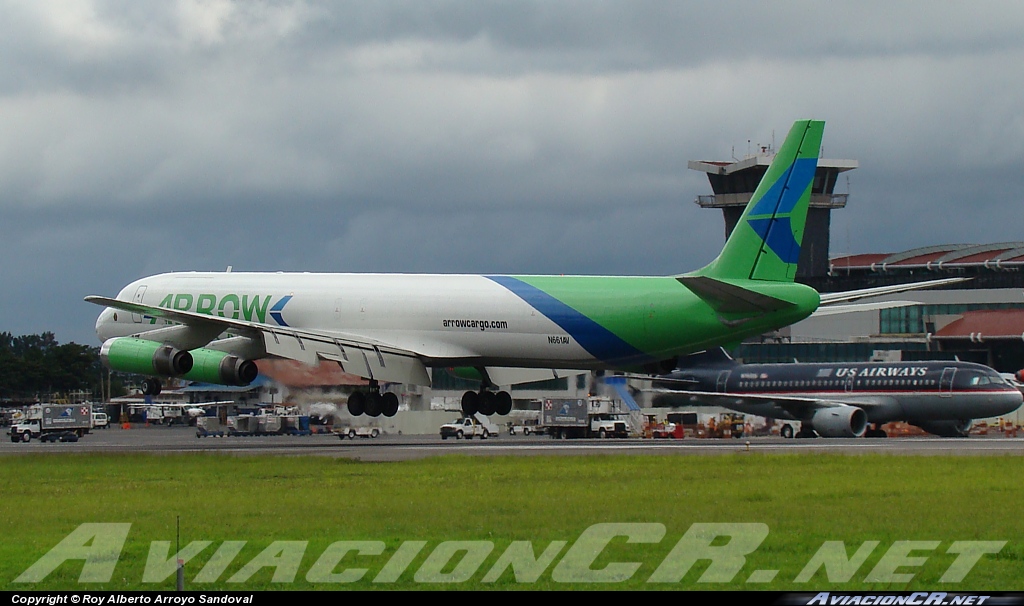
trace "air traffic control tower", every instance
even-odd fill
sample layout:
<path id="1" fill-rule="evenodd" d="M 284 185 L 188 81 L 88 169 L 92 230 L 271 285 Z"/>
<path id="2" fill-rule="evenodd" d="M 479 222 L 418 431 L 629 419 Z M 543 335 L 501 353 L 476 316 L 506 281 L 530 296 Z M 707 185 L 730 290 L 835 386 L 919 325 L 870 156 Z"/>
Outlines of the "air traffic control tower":
<path id="1" fill-rule="evenodd" d="M 819 159 L 813 183 L 810 205 L 797 272 L 797 278 L 823 276 L 829 272 L 830 216 L 831 210 L 845 207 L 848 199 L 848 194 L 835 194 L 834 189 L 840 173 L 857 168 L 859 163 L 855 160 Z M 724 161 L 688 161 L 688 168 L 707 173 L 714 195 L 699 195 L 695 201 L 702 208 L 722 208 L 726 226 L 726 238 L 731 233 L 756 187 L 772 162 L 775 152 L 769 147 L 760 147 L 760 153 L 748 156 L 742 160 Z"/>

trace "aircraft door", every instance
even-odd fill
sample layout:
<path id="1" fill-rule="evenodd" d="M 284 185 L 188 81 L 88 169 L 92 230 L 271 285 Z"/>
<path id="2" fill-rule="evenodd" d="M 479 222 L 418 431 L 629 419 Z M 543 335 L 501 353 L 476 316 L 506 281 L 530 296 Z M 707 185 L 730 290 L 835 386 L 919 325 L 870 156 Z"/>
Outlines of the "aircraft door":
<path id="1" fill-rule="evenodd" d="M 716 391 L 720 393 L 727 393 L 727 380 L 732 371 L 726 370 L 720 372 L 717 379 L 716 386 Z"/>
<path id="2" fill-rule="evenodd" d="M 940 379 L 939 389 L 941 397 L 952 397 L 953 380 L 956 372 L 956 368 L 950 367 L 945 367 Z"/>
<path id="3" fill-rule="evenodd" d="M 854 388 L 855 374 L 857 373 L 851 373 L 846 376 L 844 383 L 844 388 L 847 393 L 852 392 Z"/>
<path id="4" fill-rule="evenodd" d="M 142 304 L 143 300 L 147 287 L 146 285 L 142 285 L 138 287 L 138 288 L 133 298 L 134 303 Z M 134 323 L 142 323 L 142 318 L 141 314 L 133 313 L 132 318 Z"/>

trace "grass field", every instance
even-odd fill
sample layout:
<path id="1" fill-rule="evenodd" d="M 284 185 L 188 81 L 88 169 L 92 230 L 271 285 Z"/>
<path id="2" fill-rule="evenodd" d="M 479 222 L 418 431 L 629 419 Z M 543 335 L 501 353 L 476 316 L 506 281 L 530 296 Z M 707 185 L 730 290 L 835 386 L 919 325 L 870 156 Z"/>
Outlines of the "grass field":
<path id="1" fill-rule="evenodd" d="M 475 457 L 451 456 L 393 463 L 371 463 L 329 458 L 202 455 L 130 455 L 34 456 L 7 458 L 0 470 L 0 589 L 172 589 L 177 519 L 181 546 L 198 552 L 185 564 L 187 589 L 652 589 L 1020 591 L 1024 589 L 1024 539 L 1021 528 L 1024 494 L 1024 458 L 808 455 Z M 34 574 L 38 583 L 15 583 L 50 551 L 79 557 Z M 106 562 L 83 559 L 112 540 Z M 122 545 L 115 540 L 119 528 L 128 532 Z M 104 582 L 80 582 L 82 573 Z"/>

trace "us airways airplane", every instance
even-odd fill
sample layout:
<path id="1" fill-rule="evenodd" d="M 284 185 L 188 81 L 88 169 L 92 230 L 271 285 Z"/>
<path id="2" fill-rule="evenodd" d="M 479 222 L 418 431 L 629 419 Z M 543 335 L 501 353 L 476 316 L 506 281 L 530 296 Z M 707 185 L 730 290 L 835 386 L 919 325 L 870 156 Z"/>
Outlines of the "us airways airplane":
<path id="1" fill-rule="evenodd" d="M 398 408 L 397 395 L 379 389 L 382 382 L 430 385 L 429 368 L 458 368 L 458 374 L 480 380 L 480 391 L 466 391 L 462 400 L 465 412 L 508 413 L 512 396 L 495 387 L 558 377 L 593 369 L 644 369 L 668 372 L 677 356 L 773 330 L 806 318 L 822 303 L 836 303 L 887 290 L 820 296 L 812 287 L 793 283 L 824 126 L 823 121 L 796 121 L 718 257 L 701 270 L 675 276 L 645 277 L 263 273 L 169 273 L 144 278 L 127 285 L 115 298 L 88 296 L 84 300 L 106 307 L 95 323 L 103 362 L 113 370 L 147 375 L 146 392 L 158 392 L 161 376 L 232 385 L 248 385 L 258 373 L 254 360 L 270 355 L 314 364 L 323 360 L 336 362 L 347 372 L 369 379 L 369 391 L 352 394 L 347 405 L 351 414 L 394 415 Z"/>
<path id="2" fill-rule="evenodd" d="M 906 421 L 940 437 L 962 437 L 967 435 L 973 419 L 997 417 L 1014 411 L 1022 405 L 1022 393 L 991 368 L 979 364 L 954 361 L 741 364 L 719 348 L 680 358 L 678 369 L 653 381 L 655 406 L 715 405 L 762 417 L 801 422 L 801 437 L 820 435 L 826 437 L 887 437 L 879 425 L 893 421 Z M 782 426 L 783 437 L 793 437 L 793 425 Z"/>

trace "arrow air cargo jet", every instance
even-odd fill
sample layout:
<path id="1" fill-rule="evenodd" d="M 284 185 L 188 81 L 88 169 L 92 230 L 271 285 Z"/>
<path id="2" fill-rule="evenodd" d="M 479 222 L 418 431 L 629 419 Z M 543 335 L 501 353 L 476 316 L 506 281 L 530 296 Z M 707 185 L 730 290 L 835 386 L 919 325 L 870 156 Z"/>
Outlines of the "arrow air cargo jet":
<path id="1" fill-rule="evenodd" d="M 550 369 L 645 369 L 656 373 L 671 370 L 678 356 L 770 331 L 804 319 L 817 309 L 821 299 L 814 289 L 794 282 L 824 122 L 796 121 L 717 259 L 702 269 L 678 276 L 646 277 L 264 273 L 169 273 L 144 278 L 126 286 L 115 298 L 88 296 L 84 300 L 106 307 L 95 323 L 103 361 L 111 370 L 231 385 L 246 385 L 257 377 L 256 359 L 271 355 L 315 364 L 323 360 L 336 362 L 347 372 L 369 379 L 369 390 L 351 395 L 347 406 L 352 414 L 394 415 L 398 408 L 397 395 L 380 391 L 380 382 L 430 385 L 429 367 L 460 368 L 481 381 L 481 389 L 463 394 L 464 410 L 507 414 L 513 402 L 509 394 L 495 387 L 574 374 Z M 147 379 L 146 392 L 159 392 L 159 379 Z"/>

